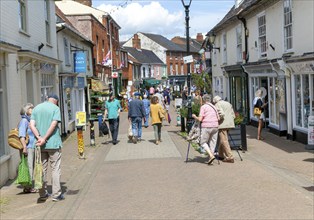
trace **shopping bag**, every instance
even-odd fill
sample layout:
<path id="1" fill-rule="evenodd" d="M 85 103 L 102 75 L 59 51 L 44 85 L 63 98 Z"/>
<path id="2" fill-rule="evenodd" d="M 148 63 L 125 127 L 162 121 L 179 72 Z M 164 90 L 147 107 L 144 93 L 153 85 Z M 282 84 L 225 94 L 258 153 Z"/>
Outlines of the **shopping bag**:
<path id="1" fill-rule="evenodd" d="M 32 184 L 31 178 L 29 172 L 28 164 L 24 154 L 22 154 L 21 162 L 20 163 L 18 169 L 18 174 L 17 178 L 15 182 L 17 184 L 19 184 L 25 187 L 30 187 Z"/>
<path id="2" fill-rule="evenodd" d="M 108 135 L 109 133 L 109 129 L 105 121 L 103 121 L 100 127 L 101 132 L 105 135 Z"/>
<path id="3" fill-rule="evenodd" d="M 39 146 L 36 146 L 35 149 L 35 162 L 33 175 L 34 183 L 34 188 L 37 189 L 41 189 L 43 184 L 43 177 L 42 179 L 43 171 L 43 167 L 41 159 L 41 150 Z"/>

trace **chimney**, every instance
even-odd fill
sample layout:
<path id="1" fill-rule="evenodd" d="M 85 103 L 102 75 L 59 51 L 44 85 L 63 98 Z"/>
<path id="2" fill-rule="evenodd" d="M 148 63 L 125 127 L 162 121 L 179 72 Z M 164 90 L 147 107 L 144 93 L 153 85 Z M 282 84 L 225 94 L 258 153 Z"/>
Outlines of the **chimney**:
<path id="1" fill-rule="evenodd" d="M 134 36 L 132 40 L 132 42 L 133 48 L 140 49 L 141 49 L 141 40 L 139 39 L 137 34 L 134 34 Z"/>
<path id="2" fill-rule="evenodd" d="M 91 7 L 92 5 L 92 0 L 73 0 L 81 4 Z"/>
<path id="3" fill-rule="evenodd" d="M 196 41 L 197 40 L 199 42 L 203 42 L 204 38 L 203 39 L 203 34 L 201 33 L 197 33 Z"/>

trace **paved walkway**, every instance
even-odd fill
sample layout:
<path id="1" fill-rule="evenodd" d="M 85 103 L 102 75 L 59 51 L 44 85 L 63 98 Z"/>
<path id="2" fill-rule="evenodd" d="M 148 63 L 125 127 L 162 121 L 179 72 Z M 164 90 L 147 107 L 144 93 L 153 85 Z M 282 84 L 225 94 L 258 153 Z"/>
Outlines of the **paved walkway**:
<path id="1" fill-rule="evenodd" d="M 191 148 L 189 156 L 189 163 L 184 163 L 187 150 L 187 142 L 177 133 L 181 128 L 175 126 L 176 122 L 166 123 L 162 130 L 162 136 L 163 142 L 158 146 L 153 143 L 153 135 L 152 128 L 143 128 L 143 141 L 138 144 L 128 143 L 127 138 L 128 123 L 126 119 L 126 113 L 123 113 L 120 128 L 119 143 L 113 146 L 106 137 L 99 138 L 96 134 L 96 147 L 89 147 L 89 131 L 84 132 L 86 148 L 86 160 L 78 159 L 76 133 L 72 134 L 64 143 L 62 165 L 62 187 L 65 193 L 66 198 L 63 202 L 54 203 L 50 200 L 43 204 L 36 204 L 37 194 L 22 194 L 21 189 L 11 182 L 1 188 L 1 219 L 314 219 L 313 205 L 314 189 L 314 158 L 313 151 L 306 151 L 304 145 L 279 137 L 267 132 L 264 133 L 265 141 L 259 141 L 255 139 L 257 129 L 251 126 L 247 126 L 248 151 L 240 153 L 243 158 L 242 162 L 234 150 L 235 164 L 219 163 L 215 161 L 213 165 L 209 166 L 204 163 L 207 159 Z M 175 120 L 175 111 L 171 108 L 172 119 Z"/>

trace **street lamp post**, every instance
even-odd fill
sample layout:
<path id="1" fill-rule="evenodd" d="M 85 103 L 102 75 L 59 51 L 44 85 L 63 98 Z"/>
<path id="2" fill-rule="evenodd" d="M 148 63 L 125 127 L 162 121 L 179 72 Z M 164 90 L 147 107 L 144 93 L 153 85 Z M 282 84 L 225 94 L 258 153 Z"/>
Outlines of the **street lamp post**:
<path id="1" fill-rule="evenodd" d="M 193 123 L 192 114 L 192 109 L 191 90 L 191 78 L 190 63 L 187 63 L 187 78 L 188 96 L 187 105 L 188 109 L 187 124 L 187 132 L 189 133 Z M 186 30 L 186 44 L 187 56 L 188 56 L 190 52 L 189 33 L 189 8 L 191 4 L 192 0 L 181 0 L 183 7 L 184 5 L 185 11 Z"/>

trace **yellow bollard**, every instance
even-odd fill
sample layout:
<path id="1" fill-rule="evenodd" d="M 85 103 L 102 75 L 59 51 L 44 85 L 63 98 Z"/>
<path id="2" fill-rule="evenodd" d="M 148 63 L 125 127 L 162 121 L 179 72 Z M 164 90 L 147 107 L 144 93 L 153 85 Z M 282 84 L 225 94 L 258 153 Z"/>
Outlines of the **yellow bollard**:
<path id="1" fill-rule="evenodd" d="M 83 131 L 83 126 L 77 126 L 77 132 L 78 148 L 79 158 L 81 159 L 85 159 L 84 150 L 84 146 Z"/>

